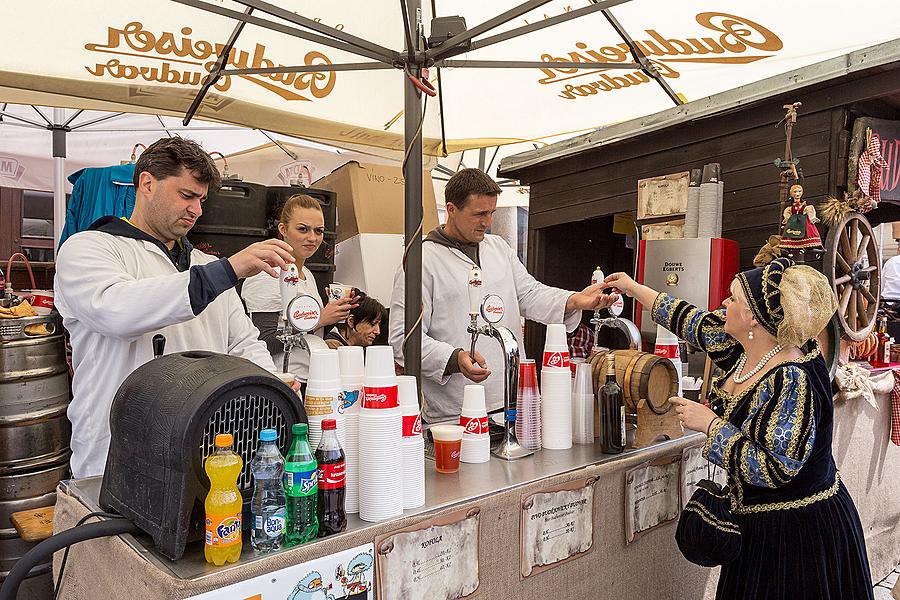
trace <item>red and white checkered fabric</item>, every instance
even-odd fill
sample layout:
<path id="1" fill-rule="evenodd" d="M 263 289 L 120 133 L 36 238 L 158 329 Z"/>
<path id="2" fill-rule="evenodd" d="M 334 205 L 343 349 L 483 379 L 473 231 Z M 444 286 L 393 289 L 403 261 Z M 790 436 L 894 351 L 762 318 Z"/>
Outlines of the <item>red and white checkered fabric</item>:
<path id="1" fill-rule="evenodd" d="M 858 187 L 865 197 L 872 209 L 880 202 L 880 183 L 883 169 L 888 165 L 881 153 L 881 141 L 878 134 L 872 133 L 865 150 L 860 156 L 858 162 Z"/>
<path id="2" fill-rule="evenodd" d="M 890 393 L 891 405 L 891 441 L 896 445 L 900 446 L 900 369 L 893 369 L 894 381 L 894 385 Z"/>

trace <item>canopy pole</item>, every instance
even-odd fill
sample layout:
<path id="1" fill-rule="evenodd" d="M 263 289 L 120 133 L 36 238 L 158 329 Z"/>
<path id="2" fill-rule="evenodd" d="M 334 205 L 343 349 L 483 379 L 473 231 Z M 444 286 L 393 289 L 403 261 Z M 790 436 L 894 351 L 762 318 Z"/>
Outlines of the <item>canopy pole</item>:
<path id="1" fill-rule="evenodd" d="M 403 262 L 405 282 L 404 304 L 405 308 L 404 323 L 405 334 L 403 348 L 405 373 L 416 377 L 418 389 L 421 390 L 422 325 L 422 233 L 423 221 L 422 198 L 422 130 L 419 124 L 424 117 L 422 113 L 422 99 L 418 90 L 408 77 L 404 77 L 404 122 L 405 158 L 403 166 L 405 211 L 404 216 L 404 237 L 406 248 Z M 407 4 L 408 18 L 413 28 L 413 42 L 417 47 L 408 49 L 407 58 L 418 55 L 420 43 L 421 0 L 409 0 Z M 409 71 L 415 76 L 420 76 L 420 65 L 408 64 Z"/>
<path id="2" fill-rule="evenodd" d="M 54 193 L 53 210 L 54 248 L 54 258 L 56 258 L 66 217 L 65 170 L 66 146 L 66 139 L 67 127 L 65 123 L 65 117 L 64 110 L 60 108 L 53 108 L 53 123 L 50 128 L 52 135 L 52 151 L 54 167 L 53 178 L 54 182 L 53 195 Z"/>

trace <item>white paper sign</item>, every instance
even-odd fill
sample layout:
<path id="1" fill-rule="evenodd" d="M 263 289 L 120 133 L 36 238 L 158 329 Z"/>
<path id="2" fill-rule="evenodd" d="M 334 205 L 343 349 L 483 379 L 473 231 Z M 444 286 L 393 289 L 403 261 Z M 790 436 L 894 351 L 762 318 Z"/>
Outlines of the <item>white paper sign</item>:
<path id="1" fill-rule="evenodd" d="M 476 514 L 454 523 L 399 533 L 382 540 L 379 545 L 379 599 L 384 600 L 453 600 L 470 595 L 479 587 L 478 561 L 479 535 L 478 518 Z"/>
<path id="2" fill-rule="evenodd" d="M 374 544 L 367 544 L 326 556 L 249 579 L 189 598 L 186 600 L 242 600 L 246 599 L 275 600 L 324 600 L 347 597 L 374 597 Z"/>
<path id="3" fill-rule="evenodd" d="M 728 482 L 725 470 L 719 467 L 714 468 L 702 454 L 703 445 L 684 449 L 682 456 L 681 467 L 681 505 L 683 509 L 697 488 L 696 484 L 703 479 L 707 479 L 709 474 L 713 474 L 712 480 L 722 486 Z"/>
<path id="4" fill-rule="evenodd" d="M 537 493 L 529 497 L 523 505 L 522 526 L 522 575 L 528 577 L 535 567 L 549 565 L 587 551 L 591 548 L 593 539 L 593 485 L 589 484 L 579 489 L 573 490 L 563 490 L 545 493 Z"/>
<path id="5" fill-rule="evenodd" d="M 680 473 L 680 457 L 672 462 L 662 465 L 650 465 L 639 467 L 628 472 L 626 476 L 626 536 L 628 543 L 634 539 L 635 534 L 649 529 L 677 517 L 680 511 L 679 495 Z"/>

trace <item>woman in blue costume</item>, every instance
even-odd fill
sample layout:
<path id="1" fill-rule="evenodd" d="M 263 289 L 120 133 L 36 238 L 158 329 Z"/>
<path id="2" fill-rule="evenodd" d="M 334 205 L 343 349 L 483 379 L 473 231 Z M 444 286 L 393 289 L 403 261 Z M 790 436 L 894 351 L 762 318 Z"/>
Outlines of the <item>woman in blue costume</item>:
<path id="1" fill-rule="evenodd" d="M 738 274 L 724 309 L 711 313 L 637 283 L 623 272 L 607 276 L 606 283 L 650 307 L 653 320 L 708 354 L 724 374 L 711 382 L 713 410 L 699 403 L 679 398 L 671 399 L 682 422 L 688 428 L 708 433 L 703 455 L 728 472 L 734 521 L 740 526 L 742 544 L 739 558 L 722 567 L 716 597 L 721 600 L 862 600 L 874 598 L 864 538 L 857 510 L 837 471 L 832 453 L 833 403 L 829 373 L 815 339 L 836 311 L 836 299 L 826 278 L 813 269 L 780 257 L 766 266 Z"/>

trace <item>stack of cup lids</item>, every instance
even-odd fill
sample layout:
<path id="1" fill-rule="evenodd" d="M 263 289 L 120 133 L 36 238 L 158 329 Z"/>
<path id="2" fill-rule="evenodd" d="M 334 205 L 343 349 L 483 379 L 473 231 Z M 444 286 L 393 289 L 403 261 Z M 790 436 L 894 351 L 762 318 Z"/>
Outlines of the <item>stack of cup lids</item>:
<path id="1" fill-rule="evenodd" d="M 490 438 L 488 430 L 488 422 L 485 399 L 485 391 L 483 385 L 465 385 L 464 394 L 460 418 L 460 424 L 464 429 L 461 445 L 460 461 L 467 463 L 480 463 L 487 462 L 490 458 Z"/>
<path id="2" fill-rule="evenodd" d="M 403 491 L 402 460 L 399 455 L 402 448 L 402 414 L 399 404 L 397 381 L 395 376 L 392 349 L 388 346 L 371 346 L 366 353 L 364 376 L 363 399 L 358 418 L 358 447 L 363 450 L 359 453 L 359 515 L 362 520 L 373 522 L 399 516 L 403 513 Z"/>
<path id="3" fill-rule="evenodd" d="M 523 359 L 520 363 L 520 370 L 518 383 L 517 406 L 517 416 L 515 426 L 515 432 L 518 440 L 525 448 L 534 451 L 542 448 L 541 399 L 537 377 L 536 364 L 533 359 Z"/>
<path id="4" fill-rule="evenodd" d="M 410 509 L 422 506 L 425 502 L 425 459 L 424 440 L 422 432 L 419 402 L 419 395 L 415 377 L 409 376 L 399 376 L 397 380 L 402 416 L 402 447 L 403 509 Z"/>
<path id="5" fill-rule="evenodd" d="M 572 447 L 572 381 L 568 348 L 566 337 L 565 326 L 561 324 L 549 324 L 547 328 L 541 379 L 542 445 L 544 449 L 567 449 Z"/>
<path id="6" fill-rule="evenodd" d="M 341 381 L 341 392 L 338 398 L 337 412 L 344 415 L 345 423 L 345 442 L 343 446 L 345 454 L 345 510 L 349 513 L 359 513 L 359 434 L 358 425 L 364 374 L 364 357 L 363 348 L 358 346 L 341 346 L 337 350 L 340 365 Z"/>
<path id="7" fill-rule="evenodd" d="M 577 368 L 572 402 L 573 410 L 572 424 L 573 428 L 573 442 L 577 444 L 592 444 L 594 440 L 594 398 L 592 376 L 592 365 L 585 363 L 580 363 Z"/>
<path id="8" fill-rule="evenodd" d="M 341 390 L 341 385 L 338 355 L 335 350 L 326 349 L 311 351 L 309 373 L 304 404 L 309 424 L 309 438 L 310 444 L 313 449 L 317 448 L 322 435 L 322 421 L 329 418 L 337 420 L 337 436 L 342 445 L 345 443 L 345 434 L 344 417 L 336 413 L 337 400 Z"/>
<path id="9" fill-rule="evenodd" d="M 682 374 L 682 365 L 679 346 L 679 340 L 675 334 L 660 325 L 657 325 L 657 335 L 654 353 L 655 355 L 669 359 L 673 364 L 676 371 L 679 384 L 678 396 L 682 396 L 682 387 L 681 382 Z"/>

